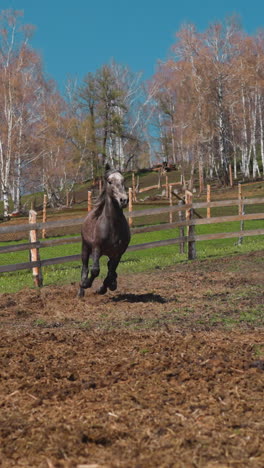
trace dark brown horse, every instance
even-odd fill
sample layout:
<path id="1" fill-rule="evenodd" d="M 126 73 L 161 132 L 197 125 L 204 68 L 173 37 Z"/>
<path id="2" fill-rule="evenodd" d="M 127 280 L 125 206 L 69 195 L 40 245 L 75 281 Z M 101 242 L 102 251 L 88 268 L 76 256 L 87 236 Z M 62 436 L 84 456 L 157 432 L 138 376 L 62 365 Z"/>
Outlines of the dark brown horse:
<path id="1" fill-rule="evenodd" d="M 84 289 L 91 287 L 94 280 L 99 274 L 100 270 L 99 260 L 102 255 L 108 256 L 108 273 L 97 293 L 101 294 L 105 294 L 108 288 L 113 292 L 117 287 L 117 275 L 116 270 L 121 258 L 129 243 L 130 239 L 130 232 L 128 224 L 123 212 L 123 208 L 127 206 L 128 198 L 124 185 L 124 178 L 120 172 L 111 168 L 107 164 L 104 180 L 104 189 L 97 202 L 94 208 L 87 216 L 82 227 L 82 269 L 79 293 L 80 298 L 84 296 Z M 89 269 L 88 265 L 90 256 L 92 257 L 93 263 L 90 276 L 88 278 Z"/>

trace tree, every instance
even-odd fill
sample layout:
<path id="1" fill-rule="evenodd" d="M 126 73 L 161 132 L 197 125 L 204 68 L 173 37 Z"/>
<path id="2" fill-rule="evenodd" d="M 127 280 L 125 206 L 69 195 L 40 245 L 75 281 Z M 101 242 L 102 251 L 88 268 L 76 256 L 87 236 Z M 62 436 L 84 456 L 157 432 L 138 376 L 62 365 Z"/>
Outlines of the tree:
<path id="1" fill-rule="evenodd" d="M 108 161 L 123 170 L 128 163 L 135 159 L 139 149 L 142 136 L 142 117 L 144 105 L 140 99 L 142 95 L 142 89 L 140 81 L 141 75 L 130 72 L 128 68 L 124 67 L 112 62 L 111 64 L 102 66 L 95 74 L 89 73 L 85 78 L 82 84 L 79 88 L 78 97 L 81 113 L 81 117 L 89 123 L 90 131 L 90 140 L 88 143 L 87 156 L 92 162 L 92 167 L 98 172 L 100 163 L 99 154 L 101 157 L 101 165 Z"/>
<path id="2" fill-rule="evenodd" d="M 33 28 L 27 25 L 22 26 L 22 12 L 7 9 L 0 14 L 1 29 L 0 36 L 1 41 L 0 54 L 0 167 L 0 176 L 1 188 L 4 205 L 4 216 L 8 216 L 9 208 L 9 196 L 12 195 L 14 201 L 15 209 L 19 211 L 20 203 L 23 167 L 31 153 L 31 136 L 35 125 L 39 118 L 39 108 L 42 97 L 41 92 L 42 79 L 41 64 L 39 57 L 35 52 L 31 50 L 28 44 Z"/>
<path id="3" fill-rule="evenodd" d="M 71 191 L 75 183 L 80 182 L 84 180 L 86 148 L 89 137 L 89 127 L 86 122 L 82 121 L 76 117 L 69 102 L 67 103 L 58 92 L 54 83 L 50 82 L 46 83 L 45 92 L 43 98 L 43 108 L 42 117 L 38 124 L 38 128 L 34 135 L 35 147 L 35 152 L 41 155 L 41 158 L 36 158 L 32 161 L 31 168 L 31 172 L 35 174 L 34 187 L 38 186 L 45 191 L 52 206 L 62 205 L 65 201 L 65 197 L 66 191 Z"/>
<path id="4" fill-rule="evenodd" d="M 155 95 L 156 119 L 160 128 L 160 146 L 165 158 L 178 162 L 182 168 L 185 164 L 191 167 L 193 173 L 195 164 L 201 170 L 206 167 L 211 175 L 215 173 L 224 185 L 229 182 L 229 165 L 233 164 L 236 177 L 238 164 L 241 160 L 241 171 L 245 177 L 249 177 L 251 169 L 254 178 L 260 174 L 258 151 L 260 146 L 262 165 L 264 152 L 263 135 L 263 35 L 252 38 L 243 33 L 236 18 L 229 18 L 226 22 L 213 24 L 203 33 L 198 32 L 193 24 L 183 27 L 177 34 L 177 40 L 172 49 L 174 56 L 161 66 L 153 81 L 157 88 Z"/>

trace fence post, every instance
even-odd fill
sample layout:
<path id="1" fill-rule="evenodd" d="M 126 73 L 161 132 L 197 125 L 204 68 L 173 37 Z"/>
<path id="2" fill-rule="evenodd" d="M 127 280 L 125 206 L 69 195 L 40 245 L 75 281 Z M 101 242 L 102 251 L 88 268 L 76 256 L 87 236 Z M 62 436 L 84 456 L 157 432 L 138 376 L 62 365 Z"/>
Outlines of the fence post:
<path id="1" fill-rule="evenodd" d="M 46 223 L 47 219 L 47 196 L 45 193 L 43 200 L 43 223 Z M 42 237 L 43 239 L 46 238 L 46 230 L 44 227 L 42 230 Z"/>
<path id="2" fill-rule="evenodd" d="M 32 269 L 34 284 L 39 287 L 42 286 L 43 282 L 41 267 L 33 267 Z M 40 260 L 39 249 L 36 247 L 30 249 L 30 261 L 33 262 L 38 261 Z M 36 211 L 30 209 L 29 214 L 29 224 L 35 224 L 37 220 L 37 215 Z M 38 230 L 34 229 L 29 231 L 29 239 L 30 243 L 36 243 L 37 241 L 37 231 Z"/>
<path id="3" fill-rule="evenodd" d="M 88 191 L 88 211 L 89 213 L 92 209 L 92 192 L 90 191 Z"/>
<path id="4" fill-rule="evenodd" d="M 99 195 L 101 195 L 102 191 L 102 179 L 100 176 L 99 181 Z"/>
<path id="5" fill-rule="evenodd" d="M 132 188 L 129 188 L 129 205 L 128 207 L 129 213 L 133 211 L 133 193 Z M 129 217 L 129 226 L 132 226 L 133 222 L 133 218 L 131 217 Z"/>
<path id="6" fill-rule="evenodd" d="M 233 187 L 233 177 L 232 170 L 232 166 L 233 165 L 229 164 L 229 175 L 230 187 Z"/>
<path id="7" fill-rule="evenodd" d="M 169 198 L 169 188 L 168 179 L 168 175 L 166 175 L 165 178 L 165 194 L 166 198 Z"/>
<path id="8" fill-rule="evenodd" d="M 172 186 L 170 183 L 169 188 L 169 204 L 172 208 L 173 205 L 172 196 Z M 173 214 L 170 210 L 169 217 L 169 222 L 172 223 L 173 221 Z"/>
<path id="9" fill-rule="evenodd" d="M 188 240 L 188 259 L 193 261 L 196 257 L 196 250 L 195 241 L 191 240 L 193 241 Z M 192 204 L 193 193 L 187 190 L 185 192 L 185 198 L 186 204 Z M 195 234 L 195 227 L 194 225 L 191 225 L 187 226 L 187 234 L 188 238 L 194 236 Z M 190 220 L 193 219 L 193 208 L 191 208 L 186 211 L 186 220 Z"/>
<path id="10" fill-rule="evenodd" d="M 207 188 L 207 203 L 210 203 L 211 199 L 211 187 L 208 183 Z M 209 207 L 207 207 L 207 218 L 210 218 L 211 216 L 211 208 Z"/>
<path id="11" fill-rule="evenodd" d="M 159 167 L 158 172 L 158 181 L 157 188 L 160 189 L 161 187 L 161 170 Z"/>
<path id="12" fill-rule="evenodd" d="M 66 194 L 66 206 L 68 209 L 69 205 L 69 192 L 67 189 Z"/>
<path id="13" fill-rule="evenodd" d="M 183 239 L 182 242 L 179 243 L 179 253 L 182 254 L 184 253 L 185 241 L 184 243 L 184 226 L 180 226 L 179 228 L 180 238 L 182 238 Z M 184 215 L 183 211 L 179 211 L 178 215 L 179 217 L 179 221 L 184 221 Z M 178 203 L 178 205 L 183 205 L 185 201 L 181 200 Z"/>
<path id="14" fill-rule="evenodd" d="M 196 247 L 195 240 L 188 242 L 188 259 L 190 260 L 194 260 L 196 257 Z M 195 235 L 195 225 L 190 225 L 189 228 L 188 236 L 190 237 L 194 237 Z M 190 210 L 190 215 L 189 220 L 193 219 L 194 215 L 194 212 L 192 207 Z"/>
<path id="15" fill-rule="evenodd" d="M 243 236 L 242 234 L 244 230 L 244 222 L 243 218 L 240 222 L 240 226 L 241 236 L 239 237 L 237 245 L 242 245 L 243 241 Z M 245 215 L 245 206 L 243 202 L 243 198 L 242 200 L 241 211 L 241 215 Z"/>
<path id="16" fill-rule="evenodd" d="M 243 215 L 244 213 L 244 209 L 242 195 L 242 188 L 240 182 L 238 185 L 238 213 L 239 215 Z M 240 225 L 240 230 L 243 231 L 244 229 L 244 222 L 245 221 L 241 220 Z M 242 245 L 243 239 L 243 238 L 241 235 L 238 240 L 238 245 Z"/>
<path id="17" fill-rule="evenodd" d="M 238 214 L 241 215 L 242 213 L 242 190 L 240 182 L 238 185 Z"/>

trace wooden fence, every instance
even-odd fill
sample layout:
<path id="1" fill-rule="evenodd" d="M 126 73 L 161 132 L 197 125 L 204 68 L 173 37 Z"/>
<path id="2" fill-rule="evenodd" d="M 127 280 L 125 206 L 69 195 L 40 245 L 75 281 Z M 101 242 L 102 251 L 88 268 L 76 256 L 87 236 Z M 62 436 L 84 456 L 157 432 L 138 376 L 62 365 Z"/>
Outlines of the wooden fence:
<path id="1" fill-rule="evenodd" d="M 246 205 L 264 204 L 264 197 L 260 198 L 223 200 L 221 201 L 192 203 L 191 192 L 186 191 L 186 204 L 172 205 L 139 211 L 132 211 L 126 214 L 130 219 L 144 216 L 179 213 L 179 221 L 131 228 L 132 235 L 138 233 L 144 233 L 162 230 L 187 227 L 188 231 L 184 236 L 181 229 L 181 236 L 167 240 L 163 240 L 128 246 L 128 251 L 133 251 L 168 245 L 179 244 L 188 243 L 188 259 L 194 259 L 196 254 L 195 251 L 195 242 L 199 241 L 230 238 L 241 238 L 241 236 L 256 236 L 264 234 L 264 228 L 258 229 L 233 232 L 195 235 L 195 225 L 204 225 L 227 222 L 239 221 L 243 223 L 248 220 L 264 220 L 264 213 L 244 214 L 244 210 L 241 209 L 241 204 Z M 0 273 L 16 271 L 26 269 L 32 269 L 34 278 L 35 284 L 42 285 L 41 271 L 41 267 L 44 266 L 57 264 L 80 260 L 81 256 L 80 254 L 41 260 L 39 252 L 39 249 L 52 246 L 76 243 L 81 242 L 81 236 L 65 238 L 38 240 L 16 245 L 11 245 L 0 247 L 0 253 L 16 252 L 28 249 L 31 253 L 31 261 L 29 262 L 5 265 L 0 265 Z M 36 233 L 54 228 L 65 228 L 71 226 L 81 225 L 84 221 L 84 217 L 64 220 L 45 222 L 32 222 L 32 216 L 35 212 L 30 214 L 30 223 L 13 226 L 4 225 L 0 227 L 0 234 L 10 234 L 18 232 L 30 232 L 33 240 L 32 232 Z M 208 217 L 208 209 L 226 206 L 238 206 L 238 214 L 217 217 L 195 218 L 194 213 L 199 209 L 206 208 Z M 183 219 L 182 214 L 185 210 L 186 214 L 185 219 Z"/>

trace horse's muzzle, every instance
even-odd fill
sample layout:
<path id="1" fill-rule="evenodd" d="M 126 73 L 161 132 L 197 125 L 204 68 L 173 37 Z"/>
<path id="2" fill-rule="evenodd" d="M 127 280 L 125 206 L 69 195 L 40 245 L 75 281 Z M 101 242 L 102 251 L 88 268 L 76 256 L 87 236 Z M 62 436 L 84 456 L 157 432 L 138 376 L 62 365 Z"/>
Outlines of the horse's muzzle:
<path id="1" fill-rule="evenodd" d="M 126 208 L 128 204 L 128 197 L 124 198 L 126 197 L 122 198 L 120 198 L 120 205 L 122 208 Z"/>

